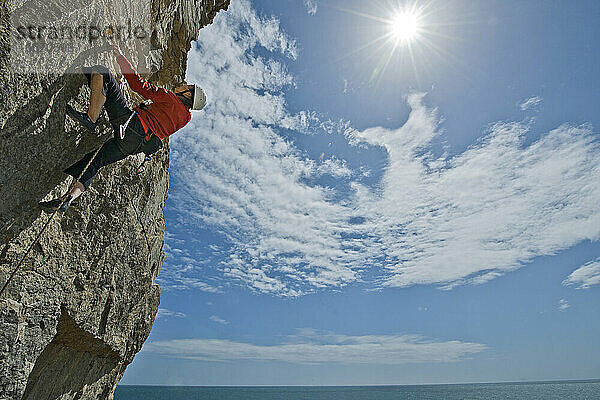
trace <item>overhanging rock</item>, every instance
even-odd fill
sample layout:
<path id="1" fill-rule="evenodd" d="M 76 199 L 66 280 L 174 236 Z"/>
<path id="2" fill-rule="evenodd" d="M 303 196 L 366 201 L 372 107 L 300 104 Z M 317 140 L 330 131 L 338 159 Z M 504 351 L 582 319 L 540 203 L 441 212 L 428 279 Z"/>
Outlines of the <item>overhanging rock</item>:
<path id="1" fill-rule="evenodd" d="M 167 142 L 141 176 L 135 173 L 141 156 L 131 157 L 103 169 L 75 207 L 70 208 L 64 217 L 53 219 L 0 298 L 0 399 L 111 399 L 118 381 L 148 336 L 159 305 L 160 290 L 154 282 L 165 258 L 162 250 L 165 222 L 162 213 L 168 190 L 169 147 Z M 89 94 L 83 76 L 56 72 L 51 69 L 34 73 L 15 73 L 10 57 L 11 13 L 29 7 L 46 7 L 53 2 L 47 0 L 17 1 L 0 0 L 0 286 L 4 283 L 49 217 L 37 209 L 37 202 L 64 189 L 68 181 L 62 170 L 102 143 L 111 134 L 106 123 L 94 134 L 84 131 L 65 116 L 65 104 L 69 102 L 81 110 L 85 108 Z M 166 86 L 179 82 L 185 74 L 188 51 L 200 28 L 210 23 L 218 11 L 228 7 L 230 0 L 150 0 L 151 48 L 147 58 L 150 81 Z M 102 7 L 112 17 L 122 17 L 109 0 L 89 0 L 82 4 Z M 97 62 L 117 71 L 110 53 L 96 49 Z M 71 59 L 81 59 L 82 53 L 73 53 Z M 131 103 L 141 100 L 128 93 Z"/>

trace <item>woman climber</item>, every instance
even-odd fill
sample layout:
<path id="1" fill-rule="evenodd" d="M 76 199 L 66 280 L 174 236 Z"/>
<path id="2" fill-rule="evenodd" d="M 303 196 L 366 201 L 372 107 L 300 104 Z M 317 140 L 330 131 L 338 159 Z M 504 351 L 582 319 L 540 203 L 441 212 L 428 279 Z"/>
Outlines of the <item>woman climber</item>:
<path id="1" fill-rule="evenodd" d="M 102 106 L 106 109 L 114 134 L 99 150 L 88 153 L 79 161 L 67 168 L 64 172 L 72 176 L 74 180 L 68 193 L 56 199 L 39 203 L 43 209 L 66 211 L 75 199 L 85 191 L 100 168 L 133 155 L 143 152 L 148 155 L 158 151 L 162 146 L 161 139 L 167 137 L 185 126 L 191 119 L 190 110 L 201 110 L 207 102 L 204 91 L 197 85 L 181 84 L 171 92 L 143 80 L 122 53 L 118 45 L 112 45 L 117 62 L 131 89 L 146 98 L 152 100 L 152 105 L 135 107 L 133 111 L 129 108 L 122 92 L 115 78 L 107 68 L 99 65 L 82 69 L 91 90 L 88 112 L 83 114 L 67 104 L 66 111 L 69 116 L 91 131 L 95 130 Z"/>

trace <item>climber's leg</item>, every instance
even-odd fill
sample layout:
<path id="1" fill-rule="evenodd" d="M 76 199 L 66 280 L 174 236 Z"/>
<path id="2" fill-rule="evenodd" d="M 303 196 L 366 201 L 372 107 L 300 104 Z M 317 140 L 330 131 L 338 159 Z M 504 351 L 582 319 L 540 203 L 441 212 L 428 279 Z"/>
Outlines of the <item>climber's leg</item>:
<path id="1" fill-rule="evenodd" d="M 125 158 L 130 154 L 122 152 L 121 148 L 118 144 L 118 139 L 112 138 L 105 142 L 98 152 L 93 151 L 85 155 L 81 160 L 67 168 L 64 172 L 70 175 L 81 183 L 83 187 L 83 191 L 88 188 L 100 168 Z M 78 189 L 82 189 L 80 185 Z M 94 157 L 91 162 L 92 157 Z"/>
<path id="2" fill-rule="evenodd" d="M 97 121 L 103 105 L 106 110 L 110 121 L 116 135 L 119 131 L 118 126 L 128 119 L 132 112 L 130 109 L 117 81 L 110 71 L 105 67 L 101 65 L 96 65 L 91 67 L 83 67 L 82 71 L 87 80 L 91 91 L 89 107 L 87 113 L 83 113 L 76 110 L 67 103 L 66 110 L 68 115 L 88 129 L 94 131 L 97 125 Z"/>
<path id="3" fill-rule="evenodd" d="M 58 208 L 63 212 L 67 210 L 73 201 L 83 193 L 89 186 L 100 168 L 123 159 L 134 152 L 129 153 L 125 152 L 120 145 L 121 140 L 113 137 L 105 142 L 103 146 L 97 152 L 93 151 L 87 154 L 79 161 L 64 170 L 64 172 L 72 176 L 74 180 L 68 193 L 56 199 L 39 203 L 40 207 L 49 211 L 55 210 Z M 143 139 L 144 138 L 131 131 L 130 135 L 139 136 Z M 131 143 L 135 146 L 135 141 Z"/>
<path id="4" fill-rule="evenodd" d="M 89 105 L 87 113 L 83 113 L 76 110 L 69 104 L 66 105 L 66 113 L 74 120 L 78 122 L 86 128 L 93 132 L 96 128 L 97 124 L 97 120 L 100 114 L 101 109 L 107 99 L 103 91 L 103 76 L 98 73 L 93 72 L 89 80 L 91 92 Z"/>
<path id="5" fill-rule="evenodd" d="M 101 94 L 106 98 L 103 104 L 113 128 L 126 121 L 132 112 L 128 105 L 119 85 L 113 74 L 105 67 L 101 65 L 96 65 L 91 67 L 84 67 L 83 71 L 93 92 L 94 80 L 97 75 L 102 77 Z M 90 100 L 90 111 L 92 107 L 92 97 Z"/>
<path id="6" fill-rule="evenodd" d="M 92 122 L 96 122 L 100 114 L 101 108 L 105 104 L 106 98 L 102 91 L 103 87 L 103 76 L 96 72 L 93 72 L 91 77 L 90 88 L 91 91 L 90 100 L 88 111 L 88 115 Z"/>

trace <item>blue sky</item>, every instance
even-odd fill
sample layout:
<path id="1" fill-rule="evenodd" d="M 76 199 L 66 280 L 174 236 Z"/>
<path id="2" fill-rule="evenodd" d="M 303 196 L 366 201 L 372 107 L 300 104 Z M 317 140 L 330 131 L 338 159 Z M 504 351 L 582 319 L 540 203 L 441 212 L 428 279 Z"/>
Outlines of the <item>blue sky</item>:
<path id="1" fill-rule="evenodd" d="M 599 321 L 600 248 L 598 104 L 599 4 L 595 2 L 428 1 L 407 3 L 420 14 L 420 33 L 409 44 L 380 39 L 390 31 L 386 21 L 406 3 L 314 0 L 256 1 L 237 0 L 202 31 L 189 54 L 188 79 L 205 86 L 210 102 L 186 128 L 172 137 L 171 185 L 166 207 L 165 263 L 157 280 L 162 289 L 161 305 L 150 338 L 124 375 L 123 384 L 224 385 L 389 384 L 597 378 L 600 370 Z"/>

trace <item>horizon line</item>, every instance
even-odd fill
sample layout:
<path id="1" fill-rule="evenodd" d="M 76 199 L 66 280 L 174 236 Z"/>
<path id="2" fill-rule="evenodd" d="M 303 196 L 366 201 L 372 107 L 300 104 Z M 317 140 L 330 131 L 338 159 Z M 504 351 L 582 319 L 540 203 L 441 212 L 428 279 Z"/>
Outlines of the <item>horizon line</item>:
<path id="1" fill-rule="evenodd" d="M 524 384 L 540 384 L 563 383 L 591 383 L 596 382 L 600 383 L 600 378 L 587 378 L 583 379 L 569 379 L 547 380 L 532 380 L 510 381 L 492 381 L 470 382 L 440 383 L 399 384 L 348 384 L 314 385 L 304 385 L 300 384 L 294 385 L 176 385 L 154 384 L 119 384 L 116 386 L 137 386 L 160 387 L 193 387 L 216 388 L 246 388 L 250 387 L 259 388 L 288 387 L 363 387 L 406 386 L 439 386 L 462 385 L 471 385 Z"/>

